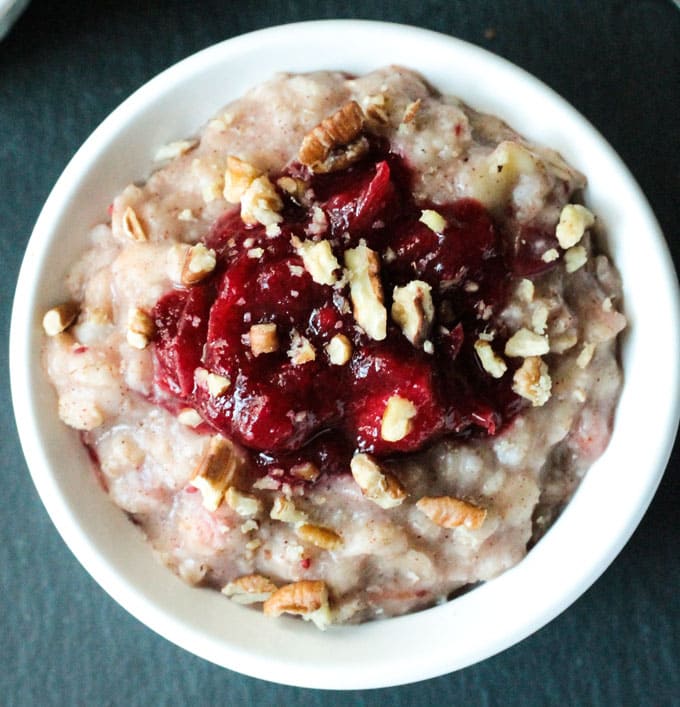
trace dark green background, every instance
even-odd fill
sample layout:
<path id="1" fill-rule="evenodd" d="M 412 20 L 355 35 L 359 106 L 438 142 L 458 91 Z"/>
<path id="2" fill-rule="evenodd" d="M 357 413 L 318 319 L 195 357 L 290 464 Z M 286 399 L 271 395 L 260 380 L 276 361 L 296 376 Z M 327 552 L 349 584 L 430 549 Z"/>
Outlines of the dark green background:
<path id="1" fill-rule="evenodd" d="M 0 238 L 2 277 L 2 336 L 7 337 L 13 289 L 25 245 L 41 206 L 67 161 L 100 121 L 131 92 L 164 68 L 211 43 L 273 24 L 310 19 L 352 17 L 398 21 L 434 29 L 484 46 L 532 72 L 562 94 L 596 125 L 628 164 L 651 202 L 678 263 L 680 251 L 680 10 L 669 0 L 579 2 L 575 0 L 420 1 L 315 2 L 308 0 L 117 2 L 34 2 L 0 46 Z M 627 547 L 600 580 L 564 614 L 526 641 L 500 655 L 458 673 L 402 688 L 346 693 L 295 689 L 246 678 L 197 659 L 163 640 L 128 615 L 94 583 L 66 549 L 42 507 L 28 475 L 15 432 L 8 390 L 7 351 L 2 347 L 0 459 L 0 705 L 475 705 L 680 705 L 680 618 L 677 503 L 680 454 L 677 445 L 669 468 L 651 508 Z M 650 385 L 664 385 L 650 370 Z"/>

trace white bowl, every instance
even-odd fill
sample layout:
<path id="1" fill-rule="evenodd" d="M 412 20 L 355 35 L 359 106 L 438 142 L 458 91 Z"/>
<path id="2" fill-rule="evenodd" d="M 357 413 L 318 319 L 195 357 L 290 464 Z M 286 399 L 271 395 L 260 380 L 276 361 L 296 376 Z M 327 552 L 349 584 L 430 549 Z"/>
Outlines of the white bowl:
<path id="1" fill-rule="evenodd" d="M 80 562 L 109 594 L 143 623 L 183 648 L 219 665 L 267 680 L 308 687 L 349 689 L 387 686 L 424 679 L 468 666 L 516 643 L 554 618 L 593 583 L 620 551 L 645 512 L 667 463 L 678 422 L 679 301 L 677 281 L 664 240 L 642 193 L 619 158 L 586 120 L 546 86 L 508 62 L 459 40 L 410 27 L 359 21 L 328 21 L 276 27 L 229 40 L 186 59 L 143 86 L 107 118 L 78 151 L 59 179 L 42 211 L 29 243 L 16 290 L 11 331 L 11 373 L 13 400 L 24 452 L 38 491 L 55 525 Z M 517 567 L 446 605 L 404 617 L 323 632 L 295 619 L 272 620 L 228 602 L 216 592 L 188 587 L 155 561 L 139 532 L 98 488 L 77 434 L 58 421 L 55 396 L 40 365 L 41 313 L 64 296 L 63 275 L 84 247 L 89 227 L 106 218 L 106 206 L 122 187 L 149 172 L 156 147 L 194 132 L 215 110 L 276 71 L 305 71 L 324 68 L 361 73 L 391 62 L 418 69 L 440 90 L 457 95 L 478 109 L 501 116 L 522 133 L 557 149 L 589 178 L 587 201 L 605 224 L 611 252 L 623 276 L 626 313 L 630 322 L 622 352 L 625 380 L 610 447 L 590 471 L 558 522 Z"/>

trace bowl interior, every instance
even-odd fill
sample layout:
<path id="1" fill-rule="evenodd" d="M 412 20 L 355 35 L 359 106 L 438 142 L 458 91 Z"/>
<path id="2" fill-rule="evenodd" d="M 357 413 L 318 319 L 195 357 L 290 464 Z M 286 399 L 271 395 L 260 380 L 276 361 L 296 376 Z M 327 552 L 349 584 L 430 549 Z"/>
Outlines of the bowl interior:
<path id="1" fill-rule="evenodd" d="M 671 449 L 678 418 L 678 293 L 675 275 L 663 238 L 646 202 L 624 165 L 602 138 L 579 114 L 543 84 L 500 58 L 458 40 L 409 27 L 357 21 L 330 21 L 284 26 L 239 37 L 210 48 L 169 69 L 134 94 L 99 127 L 68 165 L 45 205 L 28 246 L 15 297 L 10 344 L 13 400 L 23 448 L 38 491 L 59 532 L 86 569 L 119 603 L 152 629 L 197 655 L 240 672 L 281 683 L 328 688 L 367 688 L 415 681 L 461 668 L 506 648 L 545 624 L 585 591 L 613 559 L 639 522 L 661 477 Z M 155 150 L 161 144 L 193 134 L 217 109 L 275 72 L 332 69 L 361 73 L 392 63 L 417 69 L 440 91 L 455 94 L 479 110 L 499 115 L 523 134 L 558 150 L 590 179 L 586 199 L 605 225 L 610 252 L 623 275 L 625 310 L 630 322 L 622 353 L 625 381 L 610 447 L 589 472 L 569 506 L 549 533 L 515 569 L 446 605 L 398 619 L 321 632 L 294 619 L 271 620 L 226 601 L 217 592 L 190 588 L 154 561 L 139 532 L 98 488 L 77 434 L 63 426 L 56 416 L 55 397 L 40 365 L 41 313 L 63 297 L 63 276 L 85 246 L 88 229 L 106 218 L 106 206 L 125 185 L 149 172 Z M 647 367 L 663 373 L 663 385 L 650 385 Z"/>

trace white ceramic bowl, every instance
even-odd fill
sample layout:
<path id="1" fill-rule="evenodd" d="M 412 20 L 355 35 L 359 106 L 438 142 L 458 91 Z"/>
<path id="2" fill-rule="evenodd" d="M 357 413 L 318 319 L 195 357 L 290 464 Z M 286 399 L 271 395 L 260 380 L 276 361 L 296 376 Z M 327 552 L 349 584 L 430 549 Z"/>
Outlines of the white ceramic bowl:
<path id="1" fill-rule="evenodd" d="M 271 681 L 320 688 L 368 688 L 406 683 L 460 669 L 512 645 L 547 623 L 585 591 L 620 551 L 646 510 L 667 463 L 678 421 L 679 300 L 677 282 L 665 243 L 646 201 L 626 168 L 605 141 L 578 113 L 543 84 L 502 59 L 456 39 L 409 27 L 357 21 L 329 21 L 277 27 L 229 40 L 186 59 L 145 85 L 109 116 L 75 155 L 52 191 L 30 240 L 17 286 L 11 329 L 11 372 L 13 398 L 22 444 L 35 484 L 55 525 L 80 562 L 110 595 L 146 625 L 182 647 L 214 663 Z M 400 618 L 320 632 L 310 625 L 287 617 L 275 621 L 226 601 L 218 592 L 187 587 L 153 559 L 139 532 L 98 488 L 76 433 L 58 422 L 54 395 L 40 366 L 41 313 L 64 296 L 62 275 L 83 249 L 89 227 L 106 218 L 106 207 L 120 188 L 149 172 L 156 147 L 192 133 L 218 108 L 276 71 L 303 71 L 324 68 L 360 73 L 395 62 L 419 70 L 440 90 L 458 95 L 477 109 L 499 115 L 530 138 L 556 148 L 590 179 L 586 198 L 608 230 L 611 252 L 623 276 L 626 314 L 631 322 L 622 347 L 625 382 L 610 447 L 588 474 L 568 507 L 546 536 L 516 568 L 446 605 Z"/>

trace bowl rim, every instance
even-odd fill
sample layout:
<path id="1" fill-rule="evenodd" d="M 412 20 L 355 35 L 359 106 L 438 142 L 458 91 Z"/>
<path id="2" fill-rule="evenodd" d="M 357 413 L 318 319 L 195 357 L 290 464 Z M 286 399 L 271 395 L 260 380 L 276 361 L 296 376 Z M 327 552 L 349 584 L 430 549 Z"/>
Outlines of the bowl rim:
<path id="1" fill-rule="evenodd" d="M 604 571 L 631 536 L 647 508 L 660 481 L 671 452 L 680 415 L 678 365 L 670 366 L 655 438 L 647 475 L 635 482 L 616 521 L 616 533 L 599 543 L 585 570 L 571 557 L 549 577 L 541 577 L 540 566 L 550 560 L 546 554 L 574 526 L 575 500 L 584 496 L 580 489 L 545 538 L 516 567 L 448 604 L 404 617 L 353 627 L 339 627 L 319 636 L 309 626 L 284 619 L 267 629 L 275 646 L 269 653 L 260 646 L 242 641 L 226 642 L 203 626 L 197 626 L 158 601 L 152 590 L 134 584 L 90 537 L 84 537 L 77 511 L 64 494 L 39 421 L 34 398 L 25 393 L 36 385 L 29 361 L 40 328 L 36 311 L 36 278 L 60 216 L 67 211 L 73 195 L 108 143 L 119 138 L 122 125 L 156 103 L 176 86 L 209 67 L 237 60 L 257 46 L 271 51 L 288 45 L 292 34 L 321 42 L 339 34 L 356 42 L 380 35 L 380 41 L 394 47 L 404 41 L 443 55 L 462 56 L 543 100 L 570 128 L 577 129 L 615 168 L 619 188 L 634 196 L 633 208 L 655 248 L 652 258 L 661 280 L 656 284 L 666 295 L 665 319 L 669 325 L 664 341 L 671 353 L 680 351 L 680 310 L 677 280 L 668 248 L 644 195 L 619 157 L 586 119 L 542 82 L 504 59 L 457 38 L 408 25 L 360 20 L 322 20 L 271 27 L 229 39 L 197 52 L 160 73 L 132 94 L 98 126 L 70 161 L 45 202 L 26 249 L 13 302 L 10 336 L 10 372 L 12 399 L 21 444 L 35 487 L 57 530 L 82 565 L 113 598 L 139 620 L 174 643 L 207 660 L 251 676 L 285 684 L 316 688 L 351 689 L 392 686 L 429 678 L 463 668 L 506 649 L 548 623 L 581 595 Z M 470 644 L 464 649 L 441 650 L 448 644 L 435 633 L 439 627 L 465 622 L 465 612 L 505 594 L 513 599 L 489 612 L 495 626 L 495 636 L 465 634 Z M 539 578 L 543 587 L 554 592 L 543 598 L 534 586 L 528 598 L 516 595 L 525 575 Z M 424 632 L 431 632 L 433 655 L 407 649 L 424 645 Z M 389 653 L 368 658 L 362 645 L 380 646 Z M 284 639 L 298 647 L 287 656 L 276 652 Z M 300 662 L 300 656 L 311 659 L 312 664 Z M 520 607 L 530 612 L 528 618 L 521 615 Z M 364 70 L 385 64 L 379 60 Z M 569 575 L 578 571 L 578 582 Z"/>

